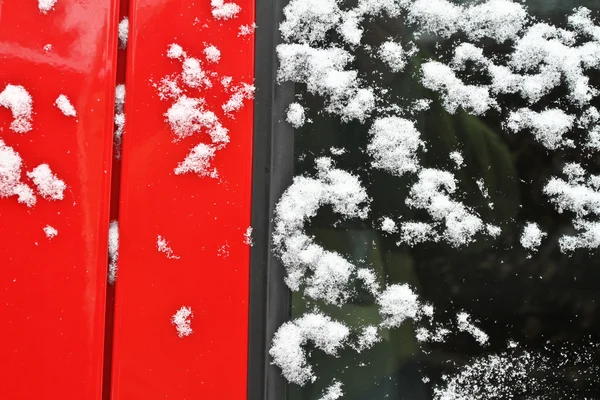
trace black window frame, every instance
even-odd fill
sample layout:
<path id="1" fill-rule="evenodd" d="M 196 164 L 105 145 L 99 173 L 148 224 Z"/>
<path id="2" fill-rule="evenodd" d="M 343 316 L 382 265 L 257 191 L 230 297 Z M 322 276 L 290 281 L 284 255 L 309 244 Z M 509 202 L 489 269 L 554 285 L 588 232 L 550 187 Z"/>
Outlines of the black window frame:
<path id="1" fill-rule="evenodd" d="M 273 218 L 275 205 L 283 193 L 292 182 L 294 170 L 294 129 L 284 121 L 285 106 L 294 98 L 294 85 L 290 83 L 278 84 L 276 47 L 280 43 L 279 24 L 283 19 L 283 8 L 288 0 L 256 0 L 255 71 L 255 87 L 252 192 L 252 223 L 254 244 L 251 249 L 250 262 L 250 275 L 248 357 L 248 400 L 282 400 L 286 398 L 287 383 L 276 366 L 272 365 L 269 354 L 271 340 L 277 329 L 290 318 L 290 293 L 284 281 L 286 271 L 273 253 L 271 237 L 273 229 Z"/>

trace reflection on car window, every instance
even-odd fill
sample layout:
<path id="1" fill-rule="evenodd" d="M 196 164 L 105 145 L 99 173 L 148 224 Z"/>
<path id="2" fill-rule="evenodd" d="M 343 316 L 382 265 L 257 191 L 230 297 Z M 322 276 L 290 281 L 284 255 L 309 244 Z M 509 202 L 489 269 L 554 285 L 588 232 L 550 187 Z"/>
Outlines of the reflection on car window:
<path id="1" fill-rule="evenodd" d="M 271 355 L 290 384 L 288 398 L 293 400 L 474 399 L 538 398 L 543 399 L 600 398 L 598 351 L 600 284 L 598 249 L 600 242 L 600 116 L 598 100 L 600 57 L 600 6 L 596 1 L 424 0 L 290 0 L 280 29 L 284 43 L 278 47 L 280 81 L 296 82 L 296 97 L 285 118 L 295 127 L 296 179 L 276 206 L 274 242 L 293 295 L 292 317 L 274 336 Z"/>

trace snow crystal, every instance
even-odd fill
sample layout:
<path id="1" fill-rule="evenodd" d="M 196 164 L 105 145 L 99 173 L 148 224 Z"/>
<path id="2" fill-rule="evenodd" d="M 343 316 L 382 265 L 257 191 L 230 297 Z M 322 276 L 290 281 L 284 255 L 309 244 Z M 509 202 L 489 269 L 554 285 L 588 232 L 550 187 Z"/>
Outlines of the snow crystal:
<path id="1" fill-rule="evenodd" d="M 72 117 L 76 117 L 77 115 L 75 108 L 73 106 L 68 98 L 68 97 L 63 94 L 60 94 L 54 103 L 58 109 L 66 116 Z"/>
<path id="2" fill-rule="evenodd" d="M 279 28 L 282 36 L 286 41 L 296 41 L 302 43 L 310 43 L 323 41 L 328 31 L 340 21 L 341 15 L 341 11 L 337 4 L 337 0 L 291 0 L 284 8 L 283 12 L 285 17 Z"/>
<path id="3" fill-rule="evenodd" d="M 52 44 L 46 44 L 46 46 L 45 44 L 43 48 L 44 50 L 44 51 L 48 52 L 52 50 L 53 47 Z"/>
<path id="4" fill-rule="evenodd" d="M 108 259 L 109 263 L 108 278 L 108 282 L 110 285 L 114 285 L 116 281 L 117 274 L 118 268 L 119 244 L 119 234 L 118 221 L 115 220 L 110 223 L 109 227 L 108 236 Z"/>
<path id="5" fill-rule="evenodd" d="M 227 114 L 238 111 L 244 106 L 243 101 L 253 99 L 255 90 L 255 86 L 244 83 L 243 84 L 235 88 L 233 93 L 226 103 L 222 105 L 223 111 Z"/>
<path id="6" fill-rule="evenodd" d="M 41 13 L 45 14 L 49 11 L 53 9 L 58 0 L 38 0 L 38 7 Z"/>
<path id="7" fill-rule="evenodd" d="M 244 234 L 244 244 L 251 246 L 253 246 L 253 240 L 252 235 L 253 229 L 250 225 L 246 230 Z"/>
<path id="8" fill-rule="evenodd" d="M 305 111 L 303 106 L 298 103 L 291 103 L 288 108 L 286 117 L 286 121 L 292 125 L 296 129 L 298 129 L 304 125 L 306 119 L 305 116 Z"/>
<path id="9" fill-rule="evenodd" d="M 10 109 L 13 117 L 13 120 L 10 126 L 10 129 L 17 133 L 26 133 L 32 129 L 32 99 L 30 95 L 23 86 L 8 84 L 0 94 L 0 106 Z"/>
<path id="10" fill-rule="evenodd" d="M 435 169 L 424 169 L 419 172 L 418 180 L 411 188 L 406 204 L 412 208 L 426 210 L 438 226 L 443 229 L 442 237 L 450 244 L 457 247 L 471 243 L 477 233 L 486 231 L 486 226 L 478 215 L 460 202 L 452 199 L 451 195 L 455 194 L 457 188 L 455 176 L 451 172 Z M 429 229 L 418 229 L 418 239 L 430 234 Z M 402 227 L 402 235 L 407 234 Z M 406 242 L 414 241 L 407 237 Z M 426 228 L 423 224 L 418 228 Z"/>
<path id="11" fill-rule="evenodd" d="M 396 244 L 406 244 L 410 246 L 413 246 L 417 244 L 432 240 L 433 241 L 438 241 L 439 239 L 437 233 L 432 225 L 427 223 L 419 222 L 406 222 L 401 225 L 401 240 Z"/>
<path id="12" fill-rule="evenodd" d="M 253 34 L 256 28 L 256 24 L 254 23 L 247 25 L 241 25 L 239 28 L 238 37 L 245 36 L 247 36 Z"/>
<path id="13" fill-rule="evenodd" d="M 497 101 L 491 96 L 489 88 L 477 85 L 466 85 L 458 78 L 453 70 L 448 66 L 442 63 L 435 61 L 430 61 L 423 64 L 422 69 L 422 77 L 421 81 L 424 87 L 436 91 L 441 92 L 444 106 L 449 113 L 454 114 L 459 107 L 475 115 L 483 115 L 491 108 L 497 108 Z"/>
<path id="14" fill-rule="evenodd" d="M 379 51 L 379 55 L 384 62 L 389 66 L 392 72 L 397 73 L 403 71 L 407 63 L 407 59 L 410 54 L 403 49 L 401 44 L 393 41 L 385 41 L 380 47 Z"/>
<path id="15" fill-rule="evenodd" d="M 540 229 L 538 223 L 528 223 L 525 227 L 520 238 L 520 242 L 523 247 L 531 251 L 537 251 L 537 248 L 541 245 L 542 239 L 548 235 Z"/>
<path id="16" fill-rule="evenodd" d="M 205 104 L 204 99 L 189 98 L 185 95 L 180 97 L 169 109 L 165 114 L 166 120 L 170 124 L 172 132 L 180 139 L 190 136 L 198 132 L 203 128 L 209 129 L 209 134 L 218 142 L 229 142 L 226 129 L 223 128 L 217 117 L 212 111 L 208 111 L 204 108 Z"/>
<path id="17" fill-rule="evenodd" d="M 193 317 L 193 313 L 191 307 L 186 306 L 182 306 L 171 318 L 171 323 L 176 326 L 177 333 L 180 338 L 187 337 L 193 333 L 191 326 L 191 320 Z"/>
<path id="18" fill-rule="evenodd" d="M 526 108 L 522 108 L 516 111 L 511 112 L 506 123 L 506 127 L 513 132 L 517 132 L 524 129 L 530 129 L 537 140 L 550 150 L 554 150 L 562 146 L 573 146 L 572 141 L 566 140 L 562 137 L 574 126 L 575 117 L 567 114 L 563 111 L 559 109 L 547 109 L 541 112 L 536 112 Z"/>
<path id="19" fill-rule="evenodd" d="M 115 95 L 115 112 L 114 121 L 116 128 L 114 134 L 114 142 L 115 156 L 118 160 L 120 158 L 121 154 L 122 137 L 124 133 L 125 121 L 124 107 L 125 99 L 125 84 L 120 84 L 116 86 Z"/>
<path id="20" fill-rule="evenodd" d="M 36 198 L 31 188 L 21 182 L 21 176 L 22 160 L 19 154 L 13 148 L 8 146 L 0 139 L 0 198 L 10 197 L 14 195 L 18 196 L 18 202 L 26 204 L 29 208 L 36 204 Z"/>
<path id="21" fill-rule="evenodd" d="M 563 169 L 563 174 L 567 175 L 567 180 L 555 177 L 551 178 L 542 190 L 548 196 L 559 212 L 569 211 L 575 214 L 573 224 L 579 234 L 573 236 L 565 235 L 558 240 L 562 252 L 570 252 L 580 248 L 596 248 L 600 246 L 600 223 L 587 221 L 587 217 L 600 217 L 600 175 L 588 175 L 580 164 L 568 163 Z"/>
<path id="22" fill-rule="evenodd" d="M 367 218 L 369 198 L 357 177 L 345 171 L 334 168 L 332 160 L 328 158 L 320 158 L 316 160 L 318 171 L 316 179 L 303 176 L 294 178 L 292 185 L 288 188 L 276 206 L 275 227 L 273 238 L 277 252 L 287 270 L 286 283 L 292 290 L 297 291 L 302 284 L 306 284 L 305 294 L 310 297 L 323 300 L 329 303 L 340 304 L 346 301 L 350 279 L 356 268 L 339 254 L 322 248 L 304 233 L 304 223 L 315 216 L 320 207 L 328 204 L 332 206 L 334 211 L 348 218 Z M 312 274 L 309 278 L 304 275 L 307 270 L 311 270 Z"/>
<path id="23" fill-rule="evenodd" d="M 387 287 L 377 298 L 377 303 L 380 307 L 379 312 L 385 318 L 382 324 L 383 327 L 392 328 L 401 326 L 404 321 L 408 319 L 418 319 L 420 314 L 421 306 L 417 296 L 407 284 L 394 284 Z"/>
<path id="24" fill-rule="evenodd" d="M 458 330 L 471 334 L 480 345 L 484 345 L 488 343 L 489 337 L 486 333 L 476 326 L 470 321 L 470 315 L 464 312 L 457 314 Z"/>
<path id="25" fill-rule="evenodd" d="M 129 22 L 128 17 L 123 17 L 118 26 L 118 34 L 119 48 L 124 50 L 127 46 L 129 30 Z"/>
<path id="26" fill-rule="evenodd" d="M 44 227 L 43 230 L 45 234 L 48 239 L 52 239 L 58 235 L 58 230 L 53 227 L 49 225 L 48 225 Z"/>
<path id="27" fill-rule="evenodd" d="M 230 19 L 236 17 L 241 10 L 240 6 L 232 2 L 227 2 L 226 4 L 224 0 L 211 0 L 212 14 L 215 19 Z"/>
<path id="28" fill-rule="evenodd" d="M 213 86 L 205 71 L 202 69 L 200 60 L 192 57 L 189 57 L 184 60 L 183 64 L 183 68 L 182 77 L 185 84 L 192 88 L 209 87 Z"/>
<path id="29" fill-rule="evenodd" d="M 273 359 L 273 363 L 281 369 L 283 375 L 288 381 L 302 386 L 309 381 L 314 381 L 316 377 L 312 368 L 308 363 L 306 350 L 302 347 L 311 341 L 314 346 L 329 355 L 335 356 L 339 350 L 345 345 L 350 332 L 344 324 L 333 320 L 329 317 L 318 313 L 307 313 L 300 318 L 284 323 L 275 333 L 269 353 Z"/>
<path id="30" fill-rule="evenodd" d="M 457 168 L 460 168 L 464 166 L 464 159 L 461 152 L 457 151 L 454 151 L 449 154 L 450 159 L 454 162 Z"/>
<path id="31" fill-rule="evenodd" d="M 44 198 L 48 200 L 62 200 L 64 197 L 64 192 L 67 186 L 63 181 L 56 177 L 52 172 L 50 168 L 47 164 L 41 164 L 30 172 L 26 172 L 28 177 L 33 180 L 39 194 Z"/>
<path id="32" fill-rule="evenodd" d="M 182 162 L 175 168 L 174 173 L 178 175 L 189 173 L 195 173 L 203 177 L 208 176 L 214 178 L 218 178 L 218 171 L 212 167 L 212 161 L 215 157 L 216 147 L 202 143 L 200 143 L 194 147 Z"/>
<path id="33" fill-rule="evenodd" d="M 172 43 L 169 47 L 167 51 L 167 57 L 173 59 L 179 59 L 183 57 L 187 57 L 181 46 L 175 43 Z"/>
<path id="34" fill-rule="evenodd" d="M 365 350 L 372 348 L 374 345 L 382 340 L 378 333 L 377 327 L 373 326 L 367 326 L 363 328 L 362 332 L 359 337 L 358 342 L 356 346 L 354 346 L 356 351 L 360 353 Z"/>
<path id="35" fill-rule="evenodd" d="M 337 400 L 343 398 L 342 383 L 335 381 L 328 387 L 323 395 L 318 399 L 321 400 Z"/>
<path id="36" fill-rule="evenodd" d="M 308 92 L 317 95 L 325 95 L 328 100 L 325 110 L 330 113 L 339 115 L 344 122 L 356 119 L 362 122 L 370 115 L 375 106 L 373 88 L 360 88 L 358 78 L 358 72 L 354 70 L 348 71 L 344 70 L 345 66 L 353 60 L 353 56 L 346 50 L 336 47 L 331 47 L 326 49 L 312 48 L 308 44 L 286 43 L 277 46 L 277 53 L 280 64 L 278 71 L 278 80 L 306 84 Z"/>
<path id="37" fill-rule="evenodd" d="M 174 252 L 169 245 L 168 241 L 163 237 L 159 234 L 157 237 L 157 248 L 159 252 L 164 253 L 167 257 L 169 259 L 179 259 L 180 257 L 174 254 Z"/>
<path id="38" fill-rule="evenodd" d="M 372 166 L 375 168 L 383 169 L 397 176 L 401 176 L 409 172 L 415 172 L 419 169 L 419 164 L 416 151 L 424 145 L 420 138 L 420 134 L 415 127 L 413 122 L 399 117 L 385 117 L 375 120 L 369 132 L 371 136 L 371 140 L 367 148 L 368 152 L 373 158 Z"/>
<path id="39" fill-rule="evenodd" d="M 359 268 L 356 273 L 356 278 L 362 281 L 363 287 L 365 287 L 372 295 L 377 296 L 380 291 L 380 285 L 378 281 L 376 273 L 372 269 L 366 268 Z"/>
<path id="40" fill-rule="evenodd" d="M 220 61 L 221 53 L 219 49 L 213 45 L 211 45 L 206 47 L 205 46 L 204 53 L 207 60 L 208 61 L 213 63 L 217 63 Z"/>
<path id="41" fill-rule="evenodd" d="M 391 234 L 395 233 L 399 230 L 396 224 L 392 219 L 388 217 L 384 217 L 381 223 L 381 230 L 386 233 Z"/>

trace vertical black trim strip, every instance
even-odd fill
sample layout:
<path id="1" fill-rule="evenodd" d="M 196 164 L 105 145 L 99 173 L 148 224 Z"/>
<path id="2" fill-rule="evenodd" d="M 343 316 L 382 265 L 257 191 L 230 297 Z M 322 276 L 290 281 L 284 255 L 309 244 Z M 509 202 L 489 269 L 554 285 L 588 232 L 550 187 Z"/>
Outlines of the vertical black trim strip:
<path id="1" fill-rule="evenodd" d="M 277 63 L 276 46 L 279 42 L 278 26 L 283 17 L 282 10 L 287 0 L 256 0 L 255 71 L 255 101 L 252 200 L 252 221 L 254 246 L 251 251 L 250 266 L 249 333 L 248 387 L 248 400 L 284 400 L 286 396 L 286 383 L 277 368 L 271 365 L 268 353 L 272 336 L 282 323 L 289 319 L 290 313 L 289 292 L 284 283 L 284 268 L 273 255 L 271 237 L 273 226 L 272 220 L 274 207 L 284 190 L 290 185 L 293 175 L 294 145 L 294 133 L 292 127 L 283 120 L 286 105 L 290 103 L 294 93 L 292 84 L 277 85 L 276 81 Z"/>

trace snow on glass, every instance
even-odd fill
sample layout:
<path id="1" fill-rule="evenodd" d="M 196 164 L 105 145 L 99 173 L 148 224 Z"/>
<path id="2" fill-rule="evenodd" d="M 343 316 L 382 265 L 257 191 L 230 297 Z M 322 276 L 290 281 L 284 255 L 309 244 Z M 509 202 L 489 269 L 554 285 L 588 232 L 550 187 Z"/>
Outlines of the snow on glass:
<path id="1" fill-rule="evenodd" d="M 10 126 L 10 129 L 17 133 L 28 133 L 32 128 L 32 115 L 33 111 L 32 106 L 33 101 L 31 96 L 27 90 L 23 86 L 8 84 L 2 92 L 0 92 L 0 106 L 7 108 L 12 112 L 13 121 Z"/>
<path id="2" fill-rule="evenodd" d="M 276 48 L 279 61 L 278 81 L 302 84 L 307 92 L 324 100 L 323 112 L 336 116 L 343 122 L 357 121 L 369 127 L 368 153 L 372 167 L 396 176 L 409 176 L 413 178 L 406 201 L 408 208 L 428 214 L 429 221 L 383 218 L 378 229 L 398 236 L 398 244 L 411 246 L 423 242 L 443 242 L 457 248 L 472 244 L 477 236 L 498 237 L 503 231 L 465 203 L 454 172 L 468 165 L 459 148 L 449 154 L 449 170 L 422 167 L 420 157 L 428 147 L 415 125 L 414 112 L 429 109 L 430 101 L 422 99 L 405 108 L 391 102 L 386 88 L 365 80 L 354 67 L 364 34 L 363 23 L 374 18 L 402 17 L 419 34 L 445 39 L 458 34 L 465 39 L 452 48 L 448 58 L 433 54 L 421 64 L 415 77 L 423 87 L 439 94 L 446 112 L 453 114 L 461 110 L 480 117 L 493 111 L 501 116 L 504 132 L 516 135 L 528 134 L 549 152 L 566 149 L 600 151 L 600 112 L 589 103 L 600 94 L 585 73 L 600 67 L 600 28 L 588 9 L 579 6 L 565 17 L 565 27 L 556 27 L 529 14 L 525 3 L 511 0 L 491 0 L 462 4 L 446 0 L 359 0 L 348 5 L 336 0 L 290 0 L 284 10 L 284 20 L 279 27 L 283 43 Z M 422 303 L 410 286 L 394 284 L 380 289 L 375 272 L 355 265 L 339 253 L 322 248 L 304 227 L 326 205 L 343 219 L 367 219 L 371 199 L 357 176 L 336 167 L 332 159 L 318 158 L 314 175 L 296 176 L 275 207 L 274 249 L 286 270 L 286 282 L 292 291 L 302 291 L 304 298 L 342 306 L 354 296 L 357 281 L 374 296 L 383 321 L 371 329 L 361 344 L 344 324 L 315 309 L 283 325 L 274 336 L 270 354 L 288 380 L 301 386 L 316 379 L 305 349 L 308 342 L 333 357 L 344 347 L 364 350 L 374 344 L 378 329 L 397 327 L 411 319 L 420 341 L 444 341 L 449 334 L 468 333 L 481 345 L 487 344 L 488 335 L 473 323 L 467 312 L 458 313 L 452 326 L 438 326 L 433 331 L 419 324 L 425 319 L 434 320 L 433 306 Z M 564 234 L 558 241 L 563 252 L 600 247 L 600 176 L 589 174 L 583 164 L 567 163 L 561 175 L 552 177 L 543 186 L 543 195 L 560 212 L 572 217 L 574 233 Z M 506 398 L 511 389 L 498 380 L 526 377 L 537 356 L 526 353 L 516 358 L 497 354 L 479 360 L 453 376 L 445 376 L 443 385 L 435 388 L 435 399 L 473 399 Z M 365 48 L 392 73 L 403 72 L 417 50 L 413 43 L 403 44 L 391 36 L 377 49 Z M 525 250 L 536 251 L 547 234 L 533 221 L 522 227 L 520 241 Z M 297 101 L 287 107 L 285 120 L 296 129 L 306 124 L 307 109 Z M 463 79 L 467 66 L 473 64 L 490 77 L 487 83 L 470 84 Z M 540 106 L 547 95 L 565 83 L 567 92 L 561 104 Z M 486 46 L 508 43 L 511 50 L 505 58 L 491 56 Z M 322 397 L 341 396 L 341 383 L 334 382 Z M 573 129 L 585 130 L 587 137 L 583 143 L 572 138 Z M 482 197 L 489 197 L 484 179 L 477 181 Z M 522 102 L 503 102 L 507 96 L 522 98 Z"/>
<path id="3" fill-rule="evenodd" d="M 47 13 L 54 8 L 58 0 L 38 0 L 38 7 L 41 13 L 45 14 Z"/>
<path id="4" fill-rule="evenodd" d="M 181 72 L 163 77 L 159 82 L 154 84 L 161 99 L 172 103 L 164 115 L 176 142 L 204 133 L 210 138 L 210 143 L 202 142 L 197 144 L 190 149 L 188 155 L 173 169 L 176 175 L 192 173 L 202 177 L 218 178 L 218 171 L 213 165 L 217 152 L 225 148 L 230 139 L 224 118 L 233 118 L 254 96 L 254 85 L 243 82 L 233 84 L 232 77 L 220 75 L 220 69 L 215 67 L 223 57 L 221 51 L 214 45 L 206 44 L 202 53 L 202 58 L 191 57 L 178 43 L 172 43 L 167 47 L 166 57 L 181 62 Z M 214 90 L 219 90 L 226 95 L 227 99 L 219 109 L 210 109 L 206 97 L 214 95 Z M 240 7 L 232 3 L 225 3 L 212 0 L 213 14 L 222 15 L 226 10 L 230 11 Z"/>
<path id="5" fill-rule="evenodd" d="M 182 306 L 171 318 L 171 322 L 176 328 L 178 336 L 181 338 L 187 337 L 193 333 L 191 326 L 191 321 L 193 317 L 193 313 L 191 307 L 186 306 Z"/>
<path id="6" fill-rule="evenodd" d="M 58 230 L 55 228 L 49 225 L 48 225 L 44 227 L 43 230 L 47 238 L 51 240 L 52 239 L 58 235 Z"/>

